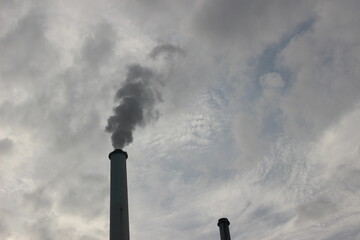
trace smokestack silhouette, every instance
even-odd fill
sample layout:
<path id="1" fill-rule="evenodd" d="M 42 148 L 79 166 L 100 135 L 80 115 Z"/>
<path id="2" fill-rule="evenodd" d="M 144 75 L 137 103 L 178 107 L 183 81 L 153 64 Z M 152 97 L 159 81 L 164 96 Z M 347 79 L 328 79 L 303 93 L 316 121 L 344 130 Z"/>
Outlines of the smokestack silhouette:
<path id="1" fill-rule="evenodd" d="M 220 239 L 223 240 L 231 240 L 230 235 L 229 227 L 230 223 L 228 219 L 226 218 L 222 218 L 218 220 L 218 224 L 217 225 L 219 226 L 220 234 Z"/>
<path id="2" fill-rule="evenodd" d="M 127 153 L 119 149 L 117 149 L 109 154 L 109 158 L 111 163 L 110 190 L 110 240 L 130 240 L 129 229 L 129 221 L 128 204 L 127 183 L 126 160 L 128 156 Z"/>
<path id="3" fill-rule="evenodd" d="M 111 133 L 112 146 L 116 149 L 108 155 L 111 162 L 110 191 L 110 240 L 129 240 L 129 219 L 128 206 L 127 183 L 126 160 L 129 155 L 121 149 L 133 141 L 133 132 L 137 126 L 144 126 L 151 120 L 159 118 L 159 113 L 155 108 L 156 103 L 162 100 L 158 85 L 163 85 L 160 76 L 155 74 L 150 68 L 144 67 L 138 64 L 129 65 L 125 81 L 122 87 L 116 93 L 115 99 L 119 101 L 119 105 L 113 109 L 114 114 L 108 118 L 107 125 L 104 130 Z M 178 47 L 169 44 L 165 44 L 154 48 L 149 56 L 154 60 L 161 54 L 167 54 L 172 55 L 175 53 L 184 54 L 184 50 Z"/>
<path id="4" fill-rule="evenodd" d="M 156 102 L 161 101 L 161 97 L 160 92 L 156 89 L 154 75 L 153 71 L 138 64 L 134 64 L 129 66 L 125 82 L 123 86 L 116 92 L 116 99 L 120 101 L 119 105 L 114 108 L 114 115 L 108 118 L 107 125 L 105 129 L 107 132 L 112 133 L 111 140 L 112 138 L 112 144 L 115 149 L 121 149 L 133 141 L 133 131 L 138 126 L 145 126 L 148 121 L 159 118 L 159 114 L 155 107 Z"/>

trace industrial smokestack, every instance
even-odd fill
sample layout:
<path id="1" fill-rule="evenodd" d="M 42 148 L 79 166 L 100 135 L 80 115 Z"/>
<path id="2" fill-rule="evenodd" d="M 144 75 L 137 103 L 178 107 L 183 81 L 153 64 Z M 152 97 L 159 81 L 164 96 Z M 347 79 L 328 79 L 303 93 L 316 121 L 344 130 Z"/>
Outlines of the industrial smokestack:
<path id="1" fill-rule="evenodd" d="M 128 156 L 127 153 L 119 149 L 117 149 L 109 154 L 109 158 L 111 163 L 110 188 L 110 240 L 130 240 L 129 231 L 129 222 L 128 205 L 127 182 L 126 160 Z"/>
<path id="2" fill-rule="evenodd" d="M 218 224 L 217 225 L 219 226 L 220 234 L 220 239 L 223 240 L 231 240 L 230 235 L 229 227 L 230 223 L 228 219 L 226 218 L 222 218 L 218 220 Z"/>
<path id="3" fill-rule="evenodd" d="M 122 86 L 116 93 L 115 99 L 120 102 L 113 110 L 114 114 L 108 118 L 107 125 L 104 130 L 111 133 L 112 144 L 115 150 L 108 155 L 111 162 L 110 205 L 110 240 L 129 240 L 129 222 L 128 209 L 127 180 L 126 165 L 127 153 L 118 148 L 124 148 L 133 141 L 133 132 L 139 126 L 143 127 L 152 120 L 157 120 L 160 115 L 156 108 L 156 103 L 162 101 L 160 86 L 164 86 L 164 82 L 162 78 L 161 74 L 157 74 L 151 69 L 137 64 L 133 64 L 128 67 L 126 78 Z M 184 55 L 185 51 L 179 47 L 174 46 L 170 44 L 166 44 L 155 47 L 149 56 L 154 60 L 160 55 L 167 54 L 170 56 L 176 53 Z"/>

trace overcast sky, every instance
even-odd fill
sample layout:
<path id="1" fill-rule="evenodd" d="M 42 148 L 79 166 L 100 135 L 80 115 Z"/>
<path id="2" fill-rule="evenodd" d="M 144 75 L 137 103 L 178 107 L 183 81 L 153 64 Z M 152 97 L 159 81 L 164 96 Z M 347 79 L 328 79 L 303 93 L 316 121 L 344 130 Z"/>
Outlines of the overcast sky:
<path id="1" fill-rule="evenodd" d="M 360 13 L 360 2 L 356 0 L 146 0 L 65 0 L 61 1 L 39 0 L 26 1 L 0 0 L 0 238 L 7 240 L 29 239 L 50 240 L 99 240 L 108 238 L 109 220 L 109 166 L 108 153 L 113 150 L 108 119 L 117 105 L 121 103 L 122 89 L 131 79 L 142 79 L 147 89 L 141 97 L 144 115 L 133 128 L 132 143 L 123 148 L 128 152 L 128 183 L 131 239 L 137 239 L 219 240 L 217 220 L 222 217 L 229 218 L 232 240 L 311 240 L 360 240 Z M 133 124 L 124 114 L 120 115 L 129 126 Z"/>

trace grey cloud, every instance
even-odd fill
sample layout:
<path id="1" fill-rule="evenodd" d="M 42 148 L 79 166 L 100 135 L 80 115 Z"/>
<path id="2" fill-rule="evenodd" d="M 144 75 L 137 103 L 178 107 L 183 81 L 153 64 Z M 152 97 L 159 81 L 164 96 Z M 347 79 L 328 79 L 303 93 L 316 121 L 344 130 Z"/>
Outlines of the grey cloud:
<path id="1" fill-rule="evenodd" d="M 320 219 L 328 215 L 336 212 L 337 210 L 336 204 L 330 200 L 324 197 L 318 197 L 318 198 L 310 202 L 308 202 L 297 207 L 297 211 L 302 218 L 306 221 L 308 219 L 317 220 L 315 219 Z"/>
<path id="2" fill-rule="evenodd" d="M 76 56 L 77 64 L 63 71 L 58 72 L 50 77 L 39 76 L 29 79 L 25 82 L 19 77 L 19 82 L 10 80 L 8 75 L 9 81 L 5 80 L 5 85 L 10 85 L 11 89 L 24 89 L 24 101 L 18 102 L 12 100 L 18 98 L 14 92 L 14 98 L 10 98 L 0 104 L 0 112 L 2 116 L 0 122 L 8 126 L 12 126 L 18 129 L 26 129 L 30 131 L 39 127 L 44 130 L 33 133 L 40 138 L 51 136 L 54 141 L 54 149 L 61 151 L 77 144 L 81 143 L 85 139 L 94 138 L 91 134 L 95 133 L 100 125 L 101 118 L 99 112 L 105 104 L 107 93 L 106 82 L 98 71 L 101 66 L 109 61 L 113 53 L 113 48 L 116 40 L 115 33 L 110 24 L 102 23 L 89 30 L 95 34 L 85 40 L 80 49 L 80 56 Z M 41 26 L 47 23 L 41 23 L 42 18 L 37 16 L 36 26 L 28 26 L 27 32 L 36 31 L 36 45 L 40 41 L 38 52 L 30 51 L 32 40 L 25 36 L 29 43 L 20 43 L 26 45 L 29 49 L 29 59 L 36 58 L 36 54 L 45 54 L 50 44 L 43 39 L 47 28 Z M 17 46 L 9 46 L 12 51 L 16 50 Z M 54 66 L 59 65 L 59 61 L 51 64 Z M 25 24 L 22 19 L 18 25 Z M 36 65 L 36 62 L 31 62 L 32 67 Z M 49 72 L 43 71 L 48 76 Z M 25 69 L 19 69 L 19 73 Z"/>
<path id="3" fill-rule="evenodd" d="M 53 228 L 54 220 L 49 217 L 44 217 L 39 219 L 33 224 L 32 224 L 30 228 L 33 235 L 33 237 L 35 237 L 39 239 L 49 240 L 53 238 L 54 237 Z"/>
<path id="4" fill-rule="evenodd" d="M 233 40 L 239 43 L 243 46 L 248 46 L 262 42 L 264 43 L 274 41 L 281 35 L 304 20 L 312 14 L 311 5 L 313 4 L 309 1 L 298 1 L 294 0 L 288 1 L 284 0 L 276 1 L 272 0 L 268 1 L 254 0 L 256 1 L 247 1 L 231 0 L 221 1 L 211 0 L 209 1 L 204 1 L 195 16 L 195 24 L 197 32 L 204 33 L 212 38 L 220 40 L 219 43 L 223 41 Z M 271 32 L 266 30 L 271 28 Z"/>
<path id="5" fill-rule="evenodd" d="M 314 31 L 308 31 L 301 36 L 292 40 L 288 46 L 279 54 L 277 64 L 280 67 L 290 70 L 293 82 L 291 88 L 287 92 L 282 102 L 281 107 L 285 120 L 283 125 L 286 133 L 292 136 L 304 139 L 312 138 L 320 134 L 325 129 L 338 121 L 342 115 L 352 110 L 356 103 L 360 100 L 358 92 L 360 88 L 359 73 L 354 66 L 360 64 L 360 59 L 358 54 L 360 46 L 357 40 L 360 36 L 360 33 L 355 22 L 351 16 L 342 18 L 335 20 L 333 16 L 342 12 L 350 12 L 354 9 L 359 9 L 358 2 L 350 1 L 346 4 L 330 3 L 327 7 L 329 11 L 321 12 L 313 27 Z M 331 33 L 324 30 L 334 25 L 339 25 L 344 26 L 335 33 Z M 350 45 L 353 50 L 348 50 Z"/>
<path id="6" fill-rule="evenodd" d="M 81 236 L 80 239 L 81 240 L 99 240 L 102 238 L 98 238 L 93 236 L 87 235 L 83 235 L 85 236 Z"/>
<path id="7" fill-rule="evenodd" d="M 242 165 L 248 167 L 252 167 L 262 159 L 265 153 L 269 153 L 271 146 L 276 138 L 280 136 L 282 128 L 280 105 L 281 103 L 281 93 L 284 82 L 280 75 L 276 73 L 271 73 L 263 76 L 261 79 L 261 94 L 257 99 L 253 101 L 251 110 L 240 112 L 235 116 L 233 128 L 235 133 L 235 138 L 243 157 Z"/>
<path id="8" fill-rule="evenodd" d="M 108 196 L 108 185 L 106 177 L 97 171 L 88 172 L 94 164 L 99 166 L 107 163 L 100 159 L 106 159 L 104 152 L 100 147 L 92 153 L 86 143 L 84 148 L 87 153 L 82 156 L 72 150 L 67 149 L 68 153 L 54 154 L 50 156 L 41 156 L 46 159 L 39 163 L 44 170 L 51 173 L 44 176 L 44 173 L 38 170 L 37 175 L 37 179 L 43 179 L 43 181 L 38 180 L 36 184 L 38 187 L 34 191 L 22 193 L 22 205 L 26 207 L 26 213 L 31 216 L 32 220 L 26 225 L 26 233 L 31 235 L 33 239 L 80 239 L 86 232 L 81 229 L 69 228 L 69 225 L 59 220 L 57 216 L 65 216 L 74 217 L 84 223 L 105 222 L 107 218 L 103 218 L 107 214 L 106 207 Z M 95 239 L 103 239 L 107 231 L 98 227 L 91 229 L 91 233 Z M 100 157 L 94 157 L 99 153 Z M 56 167 L 56 171 L 52 170 Z M 51 221 L 46 219 L 51 218 Z M 84 164 L 81 163 L 85 160 Z"/>
<path id="9" fill-rule="evenodd" d="M 98 25 L 88 31 L 96 33 L 91 37 L 86 39 L 80 49 L 79 55 L 75 56 L 76 64 L 63 72 L 59 63 L 50 55 L 48 60 L 45 55 L 49 52 L 57 54 L 45 37 L 47 30 L 46 26 L 48 22 L 41 16 L 26 15 L 2 40 L 0 48 L 10 47 L 4 53 L 16 56 L 12 59 L 17 60 L 17 47 L 29 54 L 24 60 L 20 55 L 24 68 L 15 69 L 16 62 L 10 64 L 11 57 L 8 63 L 0 67 L 2 73 L 6 72 L 6 78 L 0 80 L 0 84 L 9 85 L 9 90 L 24 89 L 25 95 L 21 101 L 17 101 L 17 95 L 0 103 L 0 110 L 1 116 L 0 123 L 3 127 L 12 129 L 21 134 L 28 134 L 31 143 L 26 139 L 19 139 L 20 144 L 27 146 L 35 146 L 37 153 L 37 158 L 28 157 L 22 166 L 17 169 L 19 176 L 15 186 L 33 181 L 36 188 L 32 191 L 27 190 L 23 193 L 18 190 L 20 197 L 19 203 L 31 218 L 28 222 L 15 221 L 19 228 L 15 230 L 16 226 L 11 226 L 10 231 L 30 239 L 79 239 L 78 230 L 63 228 L 66 224 L 58 221 L 58 216 L 70 215 L 79 217 L 84 221 L 106 215 L 104 211 L 106 203 L 102 201 L 107 195 L 106 187 L 93 183 L 101 180 L 87 176 L 82 179 L 83 183 L 72 187 L 72 174 L 82 173 L 81 163 L 87 160 L 87 167 L 95 165 L 94 160 L 101 162 L 101 157 L 96 159 L 96 153 L 107 151 L 106 136 L 100 124 L 101 120 L 99 112 L 105 108 L 107 99 L 103 89 L 107 83 L 97 70 L 111 59 L 112 49 L 114 42 L 111 27 L 104 25 Z M 33 75 L 25 75 L 37 67 L 43 68 L 41 74 Z M 43 57 L 52 66 L 48 68 L 36 59 Z M 21 208 L 14 210 L 14 215 L 23 215 Z M 2 215 L 4 222 L 10 222 L 12 217 Z M 34 170 L 33 174 L 29 174 L 27 166 Z M 0 61 L 7 60 L 3 54 Z M 90 155 L 76 153 L 78 150 Z M 102 137 L 104 144 L 97 141 Z M 51 72 L 53 68 L 57 68 L 56 73 Z M 105 232 L 93 235 L 105 235 Z M 96 149 L 91 155 L 91 149 Z M 51 215 L 51 221 L 46 219 Z M 22 22 L 29 19 L 29 23 Z M 84 186 L 90 184 L 88 188 Z"/>
<path id="10" fill-rule="evenodd" d="M 95 31 L 87 38 L 84 44 L 82 51 L 82 57 L 85 63 L 89 65 L 90 70 L 96 69 L 100 67 L 101 65 L 106 63 L 109 58 L 114 54 L 114 48 L 116 41 L 116 33 L 110 24 L 106 23 L 103 23 L 96 27 Z"/>
<path id="11" fill-rule="evenodd" d="M 253 213 L 254 217 L 263 217 L 263 216 L 268 214 L 272 209 L 269 207 L 260 207 L 256 209 Z"/>
<path id="12" fill-rule="evenodd" d="M 23 195 L 23 199 L 24 203 L 28 205 L 33 211 L 37 212 L 41 211 L 50 212 L 51 208 L 52 208 L 53 202 L 51 198 L 50 198 L 48 194 L 48 190 L 45 188 L 40 187 L 35 190 L 31 192 L 26 193 Z"/>
<path id="13" fill-rule="evenodd" d="M 8 234 L 8 228 L 6 224 L 0 219 L 0 236 L 6 237 L 5 236 L 5 234 Z"/>
<path id="14" fill-rule="evenodd" d="M 27 13 L 23 18 L 21 18 L 14 28 L 10 29 L 8 33 L 4 37 L 0 39 L 0 49 L 2 56 L 0 59 L 2 73 L 6 76 L 17 76 L 23 74 L 28 74 L 31 76 L 43 75 L 44 68 L 48 71 L 56 66 L 54 63 L 56 61 L 57 57 L 56 53 L 49 42 L 44 35 L 46 28 L 45 16 L 33 10 Z"/>
<path id="15" fill-rule="evenodd" d="M 99 191 L 99 188 L 80 186 L 76 188 L 72 187 L 65 192 L 60 203 L 60 209 L 65 213 L 72 214 L 76 215 L 85 219 L 94 219 L 106 213 L 103 206 L 107 203 L 104 200 L 108 189 L 105 187 Z"/>
<path id="16" fill-rule="evenodd" d="M 57 218 L 55 218 L 51 216 L 43 216 L 38 218 L 28 226 L 27 232 L 27 236 L 28 236 L 33 239 L 55 240 L 66 239 L 74 239 L 75 233 L 75 229 L 71 227 L 63 227 L 58 223 Z"/>
<path id="17" fill-rule="evenodd" d="M 49 196 L 49 189 L 41 187 L 39 187 L 33 191 L 23 194 L 22 204 L 27 207 L 32 217 L 26 225 L 25 224 L 27 234 L 30 238 L 39 239 L 44 239 L 48 240 L 53 239 L 59 239 L 55 236 L 60 236 L 65 237 L 71 235 L 69 231 L 62 231 L 61 227 L 57 224 L 57 218 L 51 217 L 51 212 L 53 209 L 54 199 Z"/>
<path id="18" fill-rule="evenodd" d="M 353 66 L 360 61 L 357 53 L 359 46 L 355 36 L 360 36 L 354 22 L 346 18 L 342 18 L 335 22 L 332 16 L 341 12 L 346 12 L 356 8 L 355 3 L 341 4 L 329 3 L 332 14 L 326 11 L 319 13 L 315 21 L 310 21 L 306 29 L 299 29 L 299 33 L 292 34 L 286 45 L 281 47 L 268 61 L 275 62 L 267 69 L 275 72 L 257 76 L 259 71 L 250 77 L 249 85 L 253 86 L 249 100 L 246 104 L 250 106 L 247 112 L 241 112 L 235 117 L 234 128 L 240 150 L 258 159 L 262 158 L 264 153 L 281 137 L 285 136 L 302 141 L 314 140 L 321 135 L 323 131 L 340 120 L 341 116 L 354 109 L 355 104 L 360 100 L 358 93 L 360 88 L 359 73 Z M 331 24 L 344 24 L 344 28 L 335 34 L 324 30 L 329 28 Z M 347 51 L 348 46 L 352 46 L 353 51 Z M 282 42 L 281 35 L 278 42 Z"/>
<path id="19" fill-rule="evenodd" d="M 269 226 L 270 225 L 272 227 L 277 227 L 284 224 L 288 223 L 293 217 L 292 215 L 287 212 L 279 212 L 271 214 L 265 218 Z"/>
<path id="20" fill-rule="evenodd" d="M 71 214 L 75 214 L 89 220 L 91 219 L 93 220 L 97 217 L 103 215 L 105 210 L 104 205 L 106 201 L 108 194 L 108 187 L 106 178 L 104 176 L 97 174 L 88 174 L 80 173 L 80 177 L 75 177 L 76 179 L 72 181 L 72 185 L 65 189 L 60 197 L 59 206 L 64 212 Z"/>
<path id="21" fill-rule="evenodd" d="M 281 89 L 283 88 L 285 84 L 283 79 L 280 74 L 276 72 L 272 72 L 264 75 L 260 77 L 259 81 L 263 88 L 263 91 L 265 91 L 270 88 L 271 89 Z"/>
<path id="22" fill-rule="evenodd" d="M 176 54 L 183 56 L 186 54 L 186 51 L 182 48 L 181 47 L 170 44 L 163 44 L 158 46 L 157 46 L 154 48 L 152 50 L 149 55 L 152 59 L 156 59 L 159 55 L 168 55 L 172 56 Z"/>
<path id="23" fill-rule="evenodd" d="M 132 1 L 131 4 L 128 4 L 135 10 L 141 10 L 143 14 L 144 14 L 149 17 L 155 15 L 155 13 L 161 14 L 165 14 L 162 12 L 165 10 L 170 10 L 172 5 L 172 1 L 156 0 L 148 0 L 150 1 L 142 0 L 134 0 L 136 1 Z"/>
<path id="24" fill-rule="evenodd" d="M 339 231 L 336 233 L 328 237 L 324 238 L 324 240 L 340 240 L 338 239 L 345 240 L 352 240 L 359 239 L 360 235 L 360 230 L 357 225 L 355 227 L 348 229 Z"/>
<path id="25" fill-rule="evenodd" d="M 9 153 L 13 150 L 14 144 L 12 140 L 8 138 L 2 138 L 4 139 L 0 139 L 0 154 L 5 154 Z"/>
<path id="26" fill-rule="evenodd" d="M 353 168 L 346 171 L 344 171 L 342 178 L 339 183 L 347 189 L 354 193 L 355 192 L 359 192 L 360 190 L 360 169 L 353 166 L 350 166 Z"/>
<path id="27" fill-rule="evenodd" d="M 178 30 L 180 26 L 184 19 L 184 14 L 187 14 L 193 10 L 196 3 L 195 1 L 187 0 L 180 1 L 172 0 L 136 0 L 134 1 L 128 1 L 123 5 L 127 11 L 123 13 L 136 22 L 146 31 L 150 29 L 149 34 L 154 34 L 154 30 L 162 32 L 159 28 L 164 28 L 168 31 L 172 32 Z M 156 35 L 155 38 L 160 36 Z"/>
<path id="28" fill-rule="evenodd" d="M 0 209 L 0 237 L 1 239 L 5 239 L 13 237 L 14 235 L 19 229 L 15 230 L 14 227 L 15 226 L 20 226 L 16 224 L 19 223 L 19 219 L 17 218 L 16 214 L 13 213 L 17 212 L 13 209 L 5 207 L 5 205 L 3 201 L 2 200 L 2 205 Z M 15 205 L 12 205 L 15 206 L 14 208 L 18 207 Z"/>
<path id="29" fill-rule="evenodd" d="M 254 220 L 266 222 L 265 223 L 272 227 L 276 227 L 283 224 L 287 223 L 292 218 L 291 214 L 290 214 L 286 212 L 276 212 L 276 209 L 269 207 L 262 207 L 260 206 L 253 212 L 252 217 Z"/>

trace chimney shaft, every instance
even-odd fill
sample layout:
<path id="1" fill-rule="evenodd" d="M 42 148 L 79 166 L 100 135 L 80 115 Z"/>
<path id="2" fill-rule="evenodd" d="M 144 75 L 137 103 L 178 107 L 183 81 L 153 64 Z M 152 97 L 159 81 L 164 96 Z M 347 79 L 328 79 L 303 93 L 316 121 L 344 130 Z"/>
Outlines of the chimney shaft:
<path id="1" fill-rule="evenodd" d="M 117 149 L 109 154 L 109 158 L 111 163 L 110 188 L 110 240 L 130 240 L 129 231 L 129 222 L 128 205 L 127 182 L 126 160 L 128 156 L 127 153 L 119 149 Z"/>
<path id="2" fill-rule="evenodd" d="M 226 218 L 222 218 L 218 220 L 218 224 L 217 225 L 219 226 L 220 234 L 220 239 L 223 240 L 231 240 L 230 235 L 229 227 L 230 223 L 228 219 Z"/>

